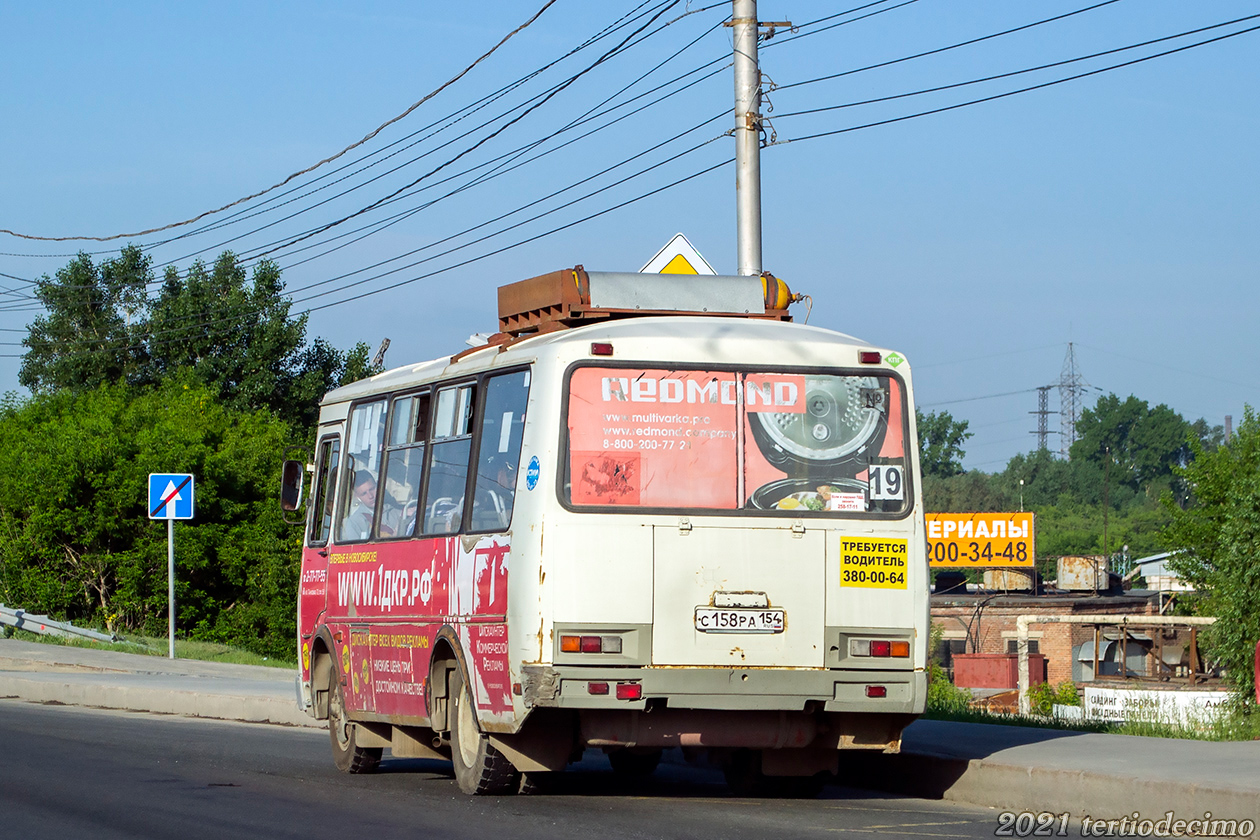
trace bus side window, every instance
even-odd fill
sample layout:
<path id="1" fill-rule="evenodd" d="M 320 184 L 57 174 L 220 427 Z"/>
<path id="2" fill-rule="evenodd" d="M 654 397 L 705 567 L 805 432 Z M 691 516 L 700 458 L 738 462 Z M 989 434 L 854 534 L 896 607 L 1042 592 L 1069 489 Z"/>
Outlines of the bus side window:
<path id="1" fill-rule="evenodd" d="M 377 487 L 385 428 L 385 399 L 356 405 L 350 415 L 346 446 L 346 468 L 348 472 L 341 505 L 342 513 L 337 536 L 341 543 L 364 541 L 371 536 L 376 515 Z"/>
<path id="2" fill-rule="evenodd" d="M 340 440 L 335 437 L 328 437 L 321 442 L 316 473 L 316 485 L 311 507 L 311 515 L 312 519 L 308 544 L 313 545 L 321 545 L 327 542 L 332 523 L 335 493 L 331 491 L 335 486 L 340 446 Z"/>
<path id="3" fill-rule="evenodd" d="M 470 531 L 505 530 L 511 520 L 522 441 L 529 386 L 529 371 L 519 371 L 490 378 L 487 383 L 482 421 L 478 434 L 478 458 Z"/>
<path id="4" fill-rule="evenodd" d="M 380 536 L 389 537 L 413 536 L 415 532 L 426 441 L 421 432 L 426 429 L 431 395 L 423 393 L 396 398 L 391 409 L 390 446 L 386 455 L 385 479 L 383 483 L 379 529 Z"/>
<path id="5" fill-rule="evenodd" d="M 460 531 L 468 474 L 472 438 L 471 431 L 475 388 L 470 384 L 442 388 L 437 392 L 423 513 L 423 534 L 448 534 Z"/>

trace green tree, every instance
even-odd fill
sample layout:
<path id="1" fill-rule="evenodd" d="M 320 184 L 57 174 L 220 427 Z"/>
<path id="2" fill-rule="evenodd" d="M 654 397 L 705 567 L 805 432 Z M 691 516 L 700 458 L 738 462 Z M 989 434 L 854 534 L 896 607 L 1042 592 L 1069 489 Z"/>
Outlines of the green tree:
<path id="1" fill-rule="evenodd" d="M 241 410 L 270 409 L 288 421 L 307 426 L 314 425 L 319 398 L 349 374 L 367 374 L 366 345 L 343 354 L 321 339 L 306 345 L 307 315 L 291 316 L 278 267 L 268 260 L 256 265 L 250 277 L 232 252 L 224 252 L 210 269 L 198 261 L 183 274 L 169 267 L 157 298 L 150 304 L 147 328 L 150 365 L 147 377 L 157 383 L 181 370 L 191 370 L 197 379 L 216 392 L 223 402 Z"/>
<path id="2" fill-rule="evenodd" d="M 268 655 L 292 656 L 297 567 L 297 530 L 283 523 L 275 499 L 276 475 L 285 445 L 292 442 L 292 429 L 267 411 L 240 412 L 221 404 L 216 394 L 185 374 L 156 388 L 137 389 L 118 383 L 76 393 L 65 391 L 19 400 L 10 395 L 0 410 L 0 599 L 74 620 L 161 635 L 166 623 L 165 528 L 148 519 L 144 507 L 149 472 L 190 472 L 197 476 L 197 519 L 176 526 L 177 598 L 180 631 L 201 639 L 230 642 Z"/>
<path id="3" fill-rule="evenodd" d="M 1109 468 L 1111 488 L 1127 487 L 1134 494 L 1142 492 L 1162 479 L 1166 481 L 1174 476 L 1174 467 L 1185 465 L 1191 457 L 1188 441 L 1192 428 L 1181 416 L 1164 404 L 1151 408 L 1147 402 L 1131 395 L 1123 401 L 1112 393 L 1099 398 L 1094 408 L 1083 410 L 1076 427 L 1078 438 L 1071 448 L 1071 459 L 1089 462 L 1098 468 L 1100 478 Z"/>
<path id="4" fill-rule="evenodd" d="M 943 478 L 963 473 L 961 461 L 965 454 L 963 445 L 973 434 L 967 430 L 968 420 L 955 420 L 948 411 L 923 413 L 916 409 L 916 421 L 919 439 L 921 469 L 924 474 Z"/>
<path id="5" fill-rule="evenodd" d="M 333 387 L 372 374 L 366 343 L 342 353 L 322 339 L 306 343 L 307 315 L 292 316 L 278 267 L 267 260 L 257 264 L 250 275 L 232 252 L 224 252 L 211 267 L 197 261 L 183 274 L 169 267 L 153 298 L 145 293 L 154 280 L 151 261 L 138 247 L 126 246 L 118 257 L 97 265 L 83 253 L 53 277 L 39 280 L 36 293 L 47 311 L 32 322 L 18 380 L 34 392 L 82 391 L 117 382 L 152 388 L 187 371 L 216 393 L 221 402 L 239 410 L 269 409 L 288 421 L 309 428 L 315 424 L 319 399 Z"/>
<path id="6" fill-rule="evenodd" d="M 143 342 L 146 285 L 152 280 L 151 259 L 135 246 L 127 245 L 117 257 L 95 264 L 90 256 L 82 252 L 52 278 L 45 276 L 35 282 L 35 295 L 46 311 L 35 318 L 23 343 L 27 348 L 18 375 L 20 384 L 37 393 L 64 389 L 79 391 L 122 380 L 134 381 L 140 374 L 146 360 Z"/>
<path id="7" fill-rule="evenodd" d="M 1170 496 L 1164 502 L 1172 521 L 1161 535 L 1167 548 L 1180 552 L 1170 561 L 1174 569 L 1206 596 L 1200 611 L 1219 618 L 1204 636 L 1209 648 L 1228 670 L 1231 683 L 1245 697 L 1251 697 L 1254 690 L 1253 658 L 1255 646 L 1260 637 L 1260 418 L 1247 406 L 1243 420 L 1231 442 L 1209 453 L 1198 439 L 1191 442 L 1193 461 L 1177 470 L 1192 490 L 1192 500 L 1185 509 Z"/>

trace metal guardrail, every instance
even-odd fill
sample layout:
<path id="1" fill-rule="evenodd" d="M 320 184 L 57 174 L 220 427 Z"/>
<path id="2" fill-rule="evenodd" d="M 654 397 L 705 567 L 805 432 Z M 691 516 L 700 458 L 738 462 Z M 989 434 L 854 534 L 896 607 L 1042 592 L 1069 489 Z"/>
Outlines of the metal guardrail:
<path id="1" fill-rule="evenodd" d="M 77 627 L 70 623 L 53 620 L 45 615 L 33 615 L 19 608 L 10 608 L 0 603 L 0 624 L 31 632 L 46 635 L 56 635 L 66 637 L 79 636 L 107 643 L 117 642 L 117 636 Z"/>

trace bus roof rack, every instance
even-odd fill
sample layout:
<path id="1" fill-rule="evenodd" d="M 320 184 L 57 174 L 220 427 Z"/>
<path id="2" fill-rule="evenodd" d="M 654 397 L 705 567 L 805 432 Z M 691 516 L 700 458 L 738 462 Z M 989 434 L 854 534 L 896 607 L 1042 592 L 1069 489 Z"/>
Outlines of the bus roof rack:
<path id="1" fill-rule="evenodd" d="M 751 276 L 648 274 L 621 272 L 588 272 L 580 265 L 499 287 L 498 291 L 499 329 L 502 335 L 513 338 L 565 329 L 596 321 L 635 317 L 703 314 L 709 316 L 751 318 L 784 321 L 792 320 L 785 305 L 781 309 L 771 308 L 785 299 L 779 288 L 782 282 L 771 275 Z"/>

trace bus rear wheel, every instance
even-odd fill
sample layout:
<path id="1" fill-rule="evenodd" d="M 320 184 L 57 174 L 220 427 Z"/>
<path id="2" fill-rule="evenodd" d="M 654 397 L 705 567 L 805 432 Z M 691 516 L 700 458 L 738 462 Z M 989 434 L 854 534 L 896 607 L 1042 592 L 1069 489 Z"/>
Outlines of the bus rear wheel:
<path id="1" fill-rule="evenodd" d="M 382 748 L 369 748 L 359 747 L 356 742 L 356 726 L 348 719 L 342 688 L 335 666 L 330 676 L 328 708 L 328 720 L 330 736 L 335 765 L 342 772 L 353 774 L 360 774 L 374 771 L 379 765 L 382 753 Z"/>
<path id="2" fill-rule="evenodd" d="M 519 774 L 511 763 L 478 728 L 474 706 L 465 682 L 457 670 L 451 672 L 449 694 L 455 702 L 450 714 L 450 732 L 451 752 L 455 778 L 461 791 L 470 795 L 496 795 L 516 792 L 520 782 Z"/>

